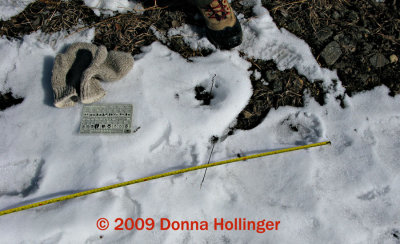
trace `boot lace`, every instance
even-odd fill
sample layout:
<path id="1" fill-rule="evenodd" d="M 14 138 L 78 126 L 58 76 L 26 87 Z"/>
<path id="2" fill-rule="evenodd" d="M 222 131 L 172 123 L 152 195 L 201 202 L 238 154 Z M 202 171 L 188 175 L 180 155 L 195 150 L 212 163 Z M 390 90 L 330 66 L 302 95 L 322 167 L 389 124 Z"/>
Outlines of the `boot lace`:
<path id="1" fill-rule="evenodd" d="M 208 18 L 214 18 L 218 20 L 219 21 L 227 18 L 227 17 L 230 13 L 230 8 L 228 3 L 227 0 L 215 0 L 209 5 L 208 5 L 205 12 L 206 12 Z"/>

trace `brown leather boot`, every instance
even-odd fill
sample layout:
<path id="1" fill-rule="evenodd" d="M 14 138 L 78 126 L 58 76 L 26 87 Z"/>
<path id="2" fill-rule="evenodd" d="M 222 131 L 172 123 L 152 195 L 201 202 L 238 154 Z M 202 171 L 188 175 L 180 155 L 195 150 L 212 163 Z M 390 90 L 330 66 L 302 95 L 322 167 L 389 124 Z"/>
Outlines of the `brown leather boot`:
<path id="1" fill-rule="evenodd" d="M 225 0 L 213 0 L 210 4 L 204 7 L 199 8 L 205 19 L 207 27 L 206 31 L 207 37 L 217 48 L 224 49 L 230 49 L 237 46 L 241 44 L 242 40 L 242 30 L 240 24 L 235 15 L 229 3 Z"/>

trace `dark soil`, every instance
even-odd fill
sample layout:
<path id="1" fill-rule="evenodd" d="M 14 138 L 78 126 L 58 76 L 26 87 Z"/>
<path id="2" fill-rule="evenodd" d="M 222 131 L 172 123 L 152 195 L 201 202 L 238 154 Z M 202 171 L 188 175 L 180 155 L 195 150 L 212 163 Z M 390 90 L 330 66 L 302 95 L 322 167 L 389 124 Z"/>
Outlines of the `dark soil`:
<path id="1" fill-rule="evenodd" d="M 133 54 L 137 54 L 141 52 L 141 47 L 146 46 L 158 40 L 153 31 L 149 28 L 152 27 L 164 37 L 170 28 L 180 26 L 184 23 L 201 26 L 203 26 L 202 22 L 194 19 L 193 17 L 196 12 L 195 8 L 179 2 L 157 0 L 157 7 L 146 4 L 150 2 L 154 5 L 153 1 L 144 1 L 145 5 L 149 10 L 145 11 L 143 15 L 137 15 L 129 13 L 116 16 L 96 25 L 96 34 L 94 43 L 104 45 L 109 49 L 130 52 Z M 210 54 L 212 50 L 193 50 L 183 42 L 183 36 L 175 36 L 162 42 L 167 45 L 170 49 L 179 53 L 186 58 L 197 56 L 205 56 Z"/>
<path id="2" fill-rule="evenodd" d="M 40 30 L 46 33 L 51 33 L 63 30 L 72 30 L 75 26 L 79 24 L 87 26 L 99 21 L 100 18 L 95 15 L 91 9 L 84 5 L 82 0 L 66 1 L 39 0 L 28 5 L 24 11 L 7 21 L 0 21 L 0 36 L 4 36 L 16 38 L 21 38 L 23 35 L 31 33 L 35 31 Z"/>
<path id="3" fill-rule="evenodd" d="M 280 106 L 289 106 L 300 107 L 304 106 L 304 94 L 306 91 L 318 102 L 322 105 L 324 104 L 324 91 L 322 85 L 322 81 L 316 81 L 312 82 L 308 81 L 306 77 L 299 75 L 295 69 L 279 71 L 273 61 L 255 60 L 250 60 L 252 63 L 250 70 L 261 73 L 261 78 L 257 79 L 253 73 L 250 77 L 254 92 L 248 104 L 240 114 L 237 119 L 236 129 L 244 129 L 244 130 L 253 128 L 262 122 L 272 107 L 276 109 Z"/>
<path id="4" fill-rule="evenodd" d="M 263 4 L 269 11 L 277 25 L 285 28 L 306 41 L 310 46 L 315 57 L 321 65 L 330 69 L 336 69 L 348 96 L 384 84 L 391 90 L 390 95 L 400 94 L 400 62 L 395 60 L 400 54 L 399 1 L 387 1 L 383 3 L 377 3 L 373 0 L 350 1 L 340 0 L 304 0 L 298 1 L 278 0 L 270 1 L 262 0 Z M 193 7 L 179 0 L 158 0 L 155 6 L 153 0 L 142 0 L 146 10 L 142 15 L 130 13 L 118 14 L 113 17 L 102 16 L 97 17 L 90 8 L 86 7 L 81 0 L 59 1 L 39 0 L 27 6 L 23 12 L 7 21 L 0 21 L 0 35 L 10 38 L 20 38 L 24 35 L 39 30 L 48 33 L 66 30 L 72 33 L 96 26 L 95 43 L 104 45 L 110 50 L 119 50 L 137 54 L 141 52 L 141 47 L 148 45 L 157 40 L 151 27 L 164 36 L 171 27 L 176 27 L 185 23 L 200 27 L 200 34 L 204 35 L 204 21 L 194 17 L 198 11 Z M 273 62 L 246 58 L 252 65 L 250 69 L 261 74 L 261 78 L 251 75 L 251 79 L 254 91 L 248 105 L 238 116 L 235 129 L 251 129 L 258 125 L 267 115 L 270 110 L 283 106 L 304 106 L 304 95 L 307 91 L 319 104 L 324 104 L 324 91 L 320 81 L 311 82 L 297 73 L 294 69 L 279 71 Z M 163 41 L 163 43 L 189 60 L 195 56 L 208 56 L 211 50 L 193 50 L 185 44 L 182 36 L 174 36 Z M 21 102 L 23 98 L 13 98 L 11 92 L 0 96 L 0 110 Z M 206 107 L 212 99 L 212 93 L 196 86 L 195 91 L 197 99 L 202 100 Z M 251 7 L 242 5 L 236 0 L 231 4 L 235 10 L 249 18 L 253 15 Z"/>
<path id="5" fill-rule="evenodd" d="M 378 3 L 374 0 L 346 1 L 298 1 L 276 0 L 272 1 L 262 0 L 263 5 L 267 8 L 278 26 L 283 27 L 306 41 L 310 46 L 314 55 L 322 66 L 332 69 L 336 69 L 339 77 L 346 89 L 346 94 L 351 95 L 384 84 L 390 89 L 391 95 L 400 94 L 400 62 L 396 61 L 400 54 L 400 1 L 387 1 L 383 3 Z"/>
<path id="6" fill-rule="evenodd" d="M 5 109 L 14 105 L 15 105 L 19 104 L 23 102 L 23 98 L 18 97 L 14 97 L 12 93 L 10 92 L 6 92 L 5 94 L 1 94 L 0 92 L 0 111 L 4 110 Z"/>

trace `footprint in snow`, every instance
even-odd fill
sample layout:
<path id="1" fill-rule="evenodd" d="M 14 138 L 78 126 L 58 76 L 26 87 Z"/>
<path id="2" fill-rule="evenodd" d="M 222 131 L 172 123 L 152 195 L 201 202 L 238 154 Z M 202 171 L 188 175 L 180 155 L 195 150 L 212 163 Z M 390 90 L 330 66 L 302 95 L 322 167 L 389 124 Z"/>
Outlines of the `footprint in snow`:
<path id="1" fill-rule="evenodd" d="M 319 118 L 313 114 L 308 113 L 304 112 L 298 112 L 294 114 L 291 114 L 279 123 L 277 130 L 278 139 L 283 143 L 293 143 L 297 145 L 301 145 L 305 144 L 314 143 L 319 141 L 323 134 L 323 130 Z"/>
<path id="2" fill-rule="evenodd" d="M 376 198 L 386 195 L 390 190 L 390 186 L 387 186 L 381 189 L 374 189 L 368 192 L 357 197 L 358 199 L 366 201 L 370 201 Z"/>
<path id="3" fill-rule="evenodd" d="M 4 164 L 0 166 L 0 196 L 5 195 L 21 195 L 24 197 L 32 193 L 38 189 L 38 184 L 41 178 L 41 170 L 45 160 L 39 159 L 25 159 L 25 160 L 14 162 Z"/>

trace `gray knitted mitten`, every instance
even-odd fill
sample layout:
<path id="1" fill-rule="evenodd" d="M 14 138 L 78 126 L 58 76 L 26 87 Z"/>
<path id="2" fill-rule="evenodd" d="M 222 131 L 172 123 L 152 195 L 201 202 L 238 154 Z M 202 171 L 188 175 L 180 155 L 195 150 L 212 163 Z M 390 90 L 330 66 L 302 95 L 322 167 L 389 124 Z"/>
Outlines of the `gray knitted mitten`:
<path id="1" fill-rule="evenodd" d="M 99 80 L 106 81 L 114 81 L 118 80 L 122 78 L 132 69 L 134 60 L 131 54 L 123 52 L 116 51 L 112 51 L 108 52 L 104 46 L 100 46 L 94 58 L 92 63 L 84 73 L 82 78 L 81 85 L 80 94 L 82 103 L 92 103 L 102 98 L 106 94 L 99 84 Z"/>
<path id="2" fill-rule="evenodd" d="M 104 81 L 115 81 L 120 79 L 124 77 L 131 70 L 133 66 L 134 60 L 132 55 L 128 53 L 119 51 L 110 51 L 108 54 L 107 58 L 103 64 L 99 66 L 97 76 Z"/>
<path id="3" fill-rule="evenodd" d="M 100 68 L 105 61 L 107 57 L 107 50 L 104 46 L 100 46 L 97 51 L 94 57 L 90 66 L 84 72 L 81 80 L 80 89 L 80 97 L 82 103 L 87 104 L 95 102 L 99 100 L 106 94 L 100 84 L 99 79 L 101 78 L 98 74 Z"/>
<path id="4" fill-rule="evenodd" d="M 64 54 L 58 54 L 55 59 L 55 63 L 53 68 L 52 81 L 51 80 L 54 93 L 54 105 L 59 108 L 63 108 L 73 106 L 78 100 L 78 95 L 80 92 L 80 86 L 82 74 L 90 65 L 94 56 L 97 52 L 98 46 L 88 43 L 75 43 L 70 46 Z"/>
<path id="5" fill-rule="evenodd" d="M 76 89 L 76 85 L 71 82 L 67 83 L 66 78 L 68 72 L 67 65 L 67 61 L 62 53 L 56 56 L 55 61 L 53 68 L 52 82 L 52 86 L 54 94 L 54 105 L 59 108 L 69 107 L 74 105 L 78 100 L 78 95 Z"/>
<path id="6" fill-rule="evenodd" d="M 64 107 L 73 106 L 78 100 L 78 93 L 82 103 L 92 103 L 97 101 L 103 97 L 106 93 L 101 86 L 99 81 L 115 81 L 120 79 L 126 75 L 131 69 L 134 61 L 132 56 L 128 53 L 116 51 L 107 52 L 107 49 L 103 46 L 98 47 L 90 43 L 75 43 L 70 46 L 64 54 L 57 55 L 53 71 L 52 84 L 54 92 L 55 102 L 55 106 L 60 108 Z"/>

